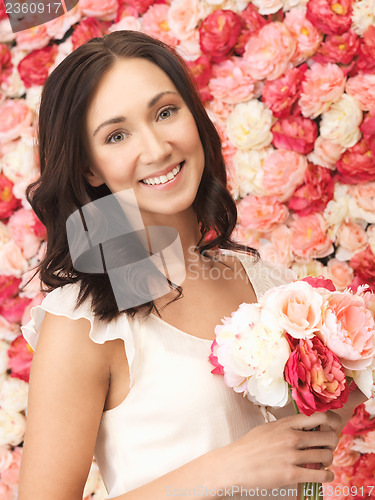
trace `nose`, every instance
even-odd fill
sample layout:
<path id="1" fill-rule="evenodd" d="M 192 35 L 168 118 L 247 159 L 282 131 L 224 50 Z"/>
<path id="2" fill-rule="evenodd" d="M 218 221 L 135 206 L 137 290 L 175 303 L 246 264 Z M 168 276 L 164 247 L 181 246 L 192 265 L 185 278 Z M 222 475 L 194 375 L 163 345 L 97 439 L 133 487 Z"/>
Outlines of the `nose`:
<path id="1" fill-rule="evenodd" d="M 151 164 L 161 162 L 167 158 L 172 152 L 172 146 L 165 135 L 165 132 L 158 130 L 154 127 L 148 126 L 142 131 L 140 148 L 141 150 L 141 159 L 142 163 L 147 164 Z"/>

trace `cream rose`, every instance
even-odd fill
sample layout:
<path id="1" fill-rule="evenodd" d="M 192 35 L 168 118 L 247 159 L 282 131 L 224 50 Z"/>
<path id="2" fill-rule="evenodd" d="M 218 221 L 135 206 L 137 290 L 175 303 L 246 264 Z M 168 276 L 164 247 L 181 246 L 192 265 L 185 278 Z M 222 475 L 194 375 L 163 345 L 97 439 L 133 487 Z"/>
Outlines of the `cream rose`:
<path id="1" fill-rule="evenodd" d="M 336 170 L 336 163 L 344 152 L 346 148 L 339 144 L 335 144 L 335 143 L 326 139 L 319 135 L 314 144 L 314 149 L 307 157 L 309 161 L 313 163 L 332 170 Z"/>
<path id="2" fill-rule="evenodd" d="M 171 1 L 168 13 L 168 24 L 170 29 L 179 40 L 184 40 L 190 37 L 192 33 L 203 18 L 204 14 L 200 0 L 173 0 Z"/>
<path id="3" fill-rule="evenodd" d="M 302 280 L 304 277 L 308 276 L 317 277 L 321 275 L 325 276 L 326 269 L 322 263 L 316 260 L 312 260 L 307 262 L 294 262 L 292 265 L 292 269 L 296 275 L 298 280 Z"/>
<path id="4" fill-rule="evenodd" d="M 352 283 L 354 274 L 352 269 L 347 262 L 342 262 L 335 258 L 333 258 L 328 261 L 327 268 L 327 277 L 332 280 L 337 290 L 342 291 L 346 288 Z"/>
<path id="5" fill-rule="evenodd" d="M 327 111 L 322 114 L 322 119 L 320 125 L 320 133 L 321 137 L 346 148 L 352 147 L 362 136 L 358 126 L 362 123 L 363 114 L 356 100 L 351 96 L 347 94 L 343 94 L 340 100 L 331 105 L 331 107 Z"/>
<path id="6" fill-rule="evenodd" d="M 371 25 L 375 25 L 375 0 L 358 0 L 353 3 L 352 28 L 357 34 L 362 36 L 365 32 Z"/>
<path id="7" fill-rule="evenodd" d="M 251 3 L 257 7 L 260 14 L 263 15 L 273 14 L 280 10 L 283 6 L 283 0 L 253 0 Z"/>
<path id="8" fill-rule="evenodd" d="M 266 194 L 262 184 L 263 174 L 263 166 L 265 159 L 274 149 L 270 147 L 259 150 L 254 150 L 244 151 L 238 150 L 235 154 L 233 160 L 234 168 L 239 184 L 239 193 L 241 197 L 251 193 L 258 196 L 262 196 Z"/>
<path id="9" fill-rule="evenodd" d="M 351 197 L 348 192 L 348 186 L 337 182 L 334 189 L 334 198 L 327 205 L 323 213 L 323 216 L 329 226 L 338 226 L 346 219 L 350 216 L 351 202 Z"/>
<path id="10" fill-rule="evenodd" d="M 15 411 L 10 411 L 0 408 L 0 446 L 5 445 L 17 446 L 19 444 L 23 441 L 26 425 L 26 420 L 24 416 L 20 413 Z"/>
<path id="11" fill-rule="evenodd" d="M 0 388 L 0 407 L 6 410 L 10 411 L 21 412 L 26 410 L 28 398 L 28 389 L 29 385 L 24 381 L 20 379 L 13 377 L 8 377 L 3 383 Z"/>
<path id="12" fill-rule="evenodd" d="M 36 160 L 35 156 L 36 152 L 34 148 L 33 139 L 32 135 L 26 135 L 14 143 L 14 147 L 3 156 L 0 160 L 0 167 L 6 177 L 14 183 L 19 182 L 28 177 L 32 174 L 36 166 Z"/>

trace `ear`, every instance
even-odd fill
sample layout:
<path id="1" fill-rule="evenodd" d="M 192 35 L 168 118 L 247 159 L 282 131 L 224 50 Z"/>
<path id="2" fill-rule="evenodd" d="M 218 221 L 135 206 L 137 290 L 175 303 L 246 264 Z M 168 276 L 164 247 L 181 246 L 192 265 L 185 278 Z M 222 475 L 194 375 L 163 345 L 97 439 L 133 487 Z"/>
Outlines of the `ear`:
<path id="1" fill-rule="evenodd" d="M 105 183 L 104 181 L 99 174 L 96 173 L 89 169 L 88 169 L 86 173 L 85 172 L 85 177 L 88 182 L 91 186 L 96 187 L 103 185 Z"/>

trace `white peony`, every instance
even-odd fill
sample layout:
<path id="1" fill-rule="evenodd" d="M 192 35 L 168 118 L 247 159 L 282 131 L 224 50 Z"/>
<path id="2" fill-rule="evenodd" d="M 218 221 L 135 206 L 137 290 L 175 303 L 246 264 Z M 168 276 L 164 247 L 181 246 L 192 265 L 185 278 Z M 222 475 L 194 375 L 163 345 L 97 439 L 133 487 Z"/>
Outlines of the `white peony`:
<path id="1" fill-rule="evenodd" d="M 200 0 L 172 0 L 168 12 L 168 25 L 173 34 L 180 40 L 184 40 L 189 38 L 200 22 L 204 17 L 204 12 Z"/>
<path id="2" fill-rule="evenodd" d="M 352 28 L 358 35 L 362 36 L 365 32 L 371 25 L 375 25 L 375 0 L 359 0 L 353 3 Z"/>
<path id="3" fill-rule="evenodd" d="M 15 411 L 11 411 L 0 408 L 0 446 L 4 445 L 8 445 L 15 446 L 21 443 L 24 437 L 26 425 L 26 420 L 24 416 L 20 413 Z"/>
<path id="4" fill-rule="evenodd" d="M 259 150 L 248 150 L 250 151 L 237 150 L 233 158 L 234 169 L 235 171 L 239 186 L 239 193 L 241 197 L 251 193 L 257 196 L 264 196 L 266 193 L 263 187 L 262 178 L 263 180 L 263 164 L 266 157 L 273 151 L 272 147 Z"/>
<path id="5" fill-rule="evenodd" d="M 9 150 L 0 160 L 0 170 L 2 170 L 4 175 L 15 184 L 27 178 L 32 174 L 36 167 L 36 150 L 34 146 L 34 137 L 30 134 L 28 135 L 24 135 L 18 140 L 14 142 L 14 147 Z"/>
<path id="6" fill-rule="evenodd" d="M 337 229 L 344 221 L 350 218 L 351 214 L 351 207 L 350 207 L 352 198 L 348 192 L 348 186 L 340 183 L 336 182 L 334 190 L 334 196 L 333 200 L 329 201 L 323 213 L 323 216 L 329 226 L 333 226 Z"/>
<path id="7" fill-rule="evenodd" d="M 350 214 L 352 218 L 357 218 L 362 219 L 366 222 L 371 224 L 375 224 L 375 215 L 374 211 L 368 210 L 366 210 L 360 206 L 359 205 L 353 197 L 349 201 L 349 206 Z"/>
<path id="8" fill-rule="evenodd" d="M 283 0 L 283 11 L 286 12 L 290 10 L 295 7 L 305 7 L 307 4 L 308 0 Z"/>
<path id="9" fill-rule="evenodd" d="M 263 15 L 273 14 L 280 10 L 283 6 L 283 0 L 253 0 L 252 3 L 254 5 L 258 8 L 259 13 Z"/>
<path id="10" fill-rule="evenodd" d="M 341 98 L 336 102 L 332 104 L 328 110 L 322 114 L 322 119 L 320 123 L 320 133 L 321 137 L 346 148 L 354 146 L 360 139 L 362 135 L 359 129 L 359 125 L 362 123 L 363 114 L 356 100 L 351 96 L 347 94 L 343 94 Z"/>
<path id="11" fill-rule="evenodd" d="M 294 262 L 292 265 L 292 270 L 296 273 L 297 280 L 301 280 L 307 276 L 317 277 L 321 275 L 325 275 L 326 269 L 322 263 L 316 260 L 312 260 L 307 262 Z"/>
<path id="12" fill-rule="evenodd" d="M 28 391 L 29 385 L 24 381 L 20 379 L 13 377 L 8 377 L 3 383 L 0 388 L 0 407 L 6 410 L 20 412 L 26 410 L 28 399 Z"/>
<path id="13" fill-rule="evenodd" d="M 271 110 L 266 107 L 262 102 L 256 99 L 253 99 L 245 103 L 240 103 L 236 105 L 227 120 L 226 124 L 228 137 L 235 146 L 240 149 L 262 149 L 270 145 L 273 137 L 271 132 L 271 128 L 273 123 L 273 116 Z"/>

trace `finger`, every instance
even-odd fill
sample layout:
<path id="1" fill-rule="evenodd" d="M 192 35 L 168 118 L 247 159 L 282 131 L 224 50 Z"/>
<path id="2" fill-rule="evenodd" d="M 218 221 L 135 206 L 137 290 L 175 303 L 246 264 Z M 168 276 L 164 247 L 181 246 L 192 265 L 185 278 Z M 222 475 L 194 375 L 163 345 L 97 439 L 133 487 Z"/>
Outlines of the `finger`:
<path id="1" fill-rule="evenodd" d="M 314 431 L 295 431 L 298 435 L 298 440 L 297 449 L 301 449 L 312 448 L 316 447 L 323 448 L 325 447 L 331 449 L 333 452 L 336 448 L 339 440 L 338 434 L 334 431 L 330 430 L 325 431 L 318 430 Z"/>
<path id="2" fill-rule="evenodd" d="M 300 466 L 295 466 L 299 469 L 303 468 L 303 475 L 300 471 L 297 475 L 300 477 L 299 482 L 322 483 L 328 483 L 333 481 L 335 477 L 334 473 L 330 470 L 326 469 L 310 469 L 304 468 Z"/>
<path id="3" fill-rule="evenodd" d="M 320 425 L 328 425 L 332 429 L 333 429 L 339 432 L 342 420 L 341 417 L 337 414 L 331 411 L 325 412 L 317 412 L 309 416 L 302 414 L 300 414 L 290 417 L 289 421 L 285 422 L 293 428 L 299 430 L 311 430 Z"/>
<path id="4" fill-rule="evenodd" d="M 318 449 L 314 449 L 298 450 L 295 456 L 295 465 L 300 465 L 315 464 L 324 465 L 322 466 L 327 467 L 332 463 L 333 459 L 333 454 L 332 450 L 325 448 L 320 448 Z"/>

